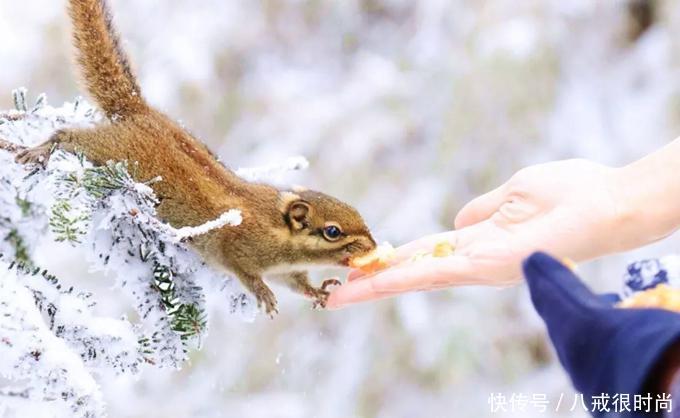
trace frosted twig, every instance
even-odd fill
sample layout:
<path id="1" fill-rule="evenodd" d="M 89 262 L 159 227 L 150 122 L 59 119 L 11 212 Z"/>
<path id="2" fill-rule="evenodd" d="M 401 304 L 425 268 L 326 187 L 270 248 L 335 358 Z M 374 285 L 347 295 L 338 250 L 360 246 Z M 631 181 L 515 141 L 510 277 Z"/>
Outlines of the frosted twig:
<path id="1" fill-rule="evenodd" d="M 0 122 L 3 120 L 12 121 L 16 121 L 22 119 L 26 117 L 26 113 L 20 113 L 16 111 L 12 111 L 10 112 L 0 112 Z"/>
<path id="2" fill-rule="evenodd" d="M 30 388 L 13 389 L 11 388 L 0 388 L 0 396 L 9 397 L 14 397 L 28 399 L 30 396 Z"/>
<path id="3" fill-rule="evenodd" d="M 11 153 L 14 154 L 18 152 L 26 149 L 26 147 L 7 141 L 1 138 L 0 139 L 0 149 Z"/>
<path id="4" fill-rule="evenodd" d="M 222 214 L 218 219 L 209 221 L 201 225 L 193 227 L 184 227 L 176 229 L 166 224 L 162 224 L 162 228 L 166 230 L 176 243 L 185 241 L 189 238 L 207 233 L 207 232 L 227 226 L 237 226 L 241 224 L 242 220 L 242 215 L 240 210 L 232 209 Z"/>

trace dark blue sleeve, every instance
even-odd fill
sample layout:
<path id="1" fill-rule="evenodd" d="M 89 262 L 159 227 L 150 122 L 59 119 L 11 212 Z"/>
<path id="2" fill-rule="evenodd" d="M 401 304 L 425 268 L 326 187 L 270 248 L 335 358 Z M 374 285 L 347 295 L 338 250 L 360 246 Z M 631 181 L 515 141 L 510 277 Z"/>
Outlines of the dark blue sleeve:
<path id="1" fill-rule="evenodd" d="M 549 335 L 561 363 L 571 378 L 576 389 L 589 399 L 594 395 L 609 394 L 637 394 L 642 391 L 651 371 L 668 348 L 680 338 L 680 314 L 660 309 L 619 309 L 611 307 L 611 302 L 592 293 L 571 270 L 545 253 L 535 253 L 523 262 L 523 268 L 529 287 L 534 307 L 546 324 Z"/>

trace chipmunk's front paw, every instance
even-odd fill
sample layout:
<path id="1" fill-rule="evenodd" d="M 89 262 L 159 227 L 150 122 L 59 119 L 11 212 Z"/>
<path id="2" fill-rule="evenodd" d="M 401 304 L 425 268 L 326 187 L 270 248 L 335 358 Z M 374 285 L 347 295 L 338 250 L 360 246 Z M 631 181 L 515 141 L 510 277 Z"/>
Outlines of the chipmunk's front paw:
<path id="1" fill-rule="evenodd" d="M 324 309 L 326 306 L 328 298 L 330 294 L 328 291 L 321 289 L 315 289 L 312 296 L 313 300 L 312 309 Z"/>
<path id="2" fill-rule="evenodd" d="M 323 281 L 321 287 L 313 290 L 312 296 L 314 300 L 313 305 L 313 309 L 323 309 L 326 307 L 328 296 L 329 298 L 330 292 L 326 289 L 330 286 L 338 286 L 342 284 L 340 280 L 334 278 L 332 279 L 327 279 Z"/>
<path id="3" fill-rule="evenodd" d="M 41 146 L 37 146 L 37 147 L 25 149 L 18 152 L 15 158 L 16 162 L 23 165 L 30 164 L 36 164 L 41 166 L 45 168 L 51 156 L 52 152 L 51 147 Z"/>
<path id="4" fill-rule="evenodd" d="M 330 278 L 332 279 L 325 279 L 322 283 L 321 288 L 322 290 L 326 290 L 328 286 L 340 286 L 343 284 L 342 283 L 339 279 L 335 278 Z"/>
<path id="5" fill-rule="evenodd" d="M 257 287 L 254 291 L 257 300 L 258 308 L 264 308 L 265 312 L 272 320 L 277 313 L 278 315 L 277 300 L 274 294 L 266 285 L 262 285 Z"/>

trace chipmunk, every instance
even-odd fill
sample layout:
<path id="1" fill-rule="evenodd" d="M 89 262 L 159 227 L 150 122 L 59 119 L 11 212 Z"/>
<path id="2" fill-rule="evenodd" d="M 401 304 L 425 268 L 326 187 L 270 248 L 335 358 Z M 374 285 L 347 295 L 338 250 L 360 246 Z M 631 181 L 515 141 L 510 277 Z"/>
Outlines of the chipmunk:
<path id="1" fill-rule="evenodd" d="M 325 281 L 319 289 L 310 284 L 306 269 L 311 265 L 348 265 L 350 260 L 373 251 L 376 244 L 360 214 L 351 206 L 321 192 L 280 190 L 269 185 L 248 182 L 221 164 L 206 146 L 168 117 L 152 107 L 145 101 L 114 27 L 106 0 L 69 0 L 69 12 L 74 26 L 73 39 L 77 52 L 78 64 L 88 91 L 109 121 L 90 129 L 59 130 L 40 146 L 19 151 L 15 160 L 23 164 L 36 163 L 45 164 L 56 147 L 72 152 L 81 152 L 94 164 L 125 160 L 137 162 L 136 179 L 142 181 L 159 176 L 163 179 L 151 185 L 160 200 L 156 211 L 160 218 L 175 227 L 196 226 L 217 218 L 229 209 L 241 209 L 243 221 L 239 226 L 226 226 L 193 238 L 191 244 L 209 264 L 222 268 L 238 277 L 243 285 L 255 295 L 258 304 L 271 316 L 278 312 L 276 297 L 262 279 L 265 275 L 283 279 L 293 290 L 315 300 L 315 305 L 323 307 L 329 294 L 326 287 L 338 280 Z"/>

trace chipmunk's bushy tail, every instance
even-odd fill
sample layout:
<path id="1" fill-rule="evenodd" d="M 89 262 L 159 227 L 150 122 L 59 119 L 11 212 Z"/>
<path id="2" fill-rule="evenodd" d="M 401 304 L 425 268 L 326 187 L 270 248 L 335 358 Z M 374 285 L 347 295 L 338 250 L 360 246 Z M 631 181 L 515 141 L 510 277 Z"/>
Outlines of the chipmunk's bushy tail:
<path id="1" fill-rule="evenodd" d="M 69 11 L 74 26 L 73 33 L 74 44 L 77 50 L 77 60 L 88 91 L 108 117 L 113 120 L 122 119 L 135 114 L 142 113 L 148 110 L 148 106 L 142 97 L 138 83 L 130 67 L 127 56 L 120 46 L 120 41 L 112 22 L 112 18 L 105 0 L 69 0 Z"/>

